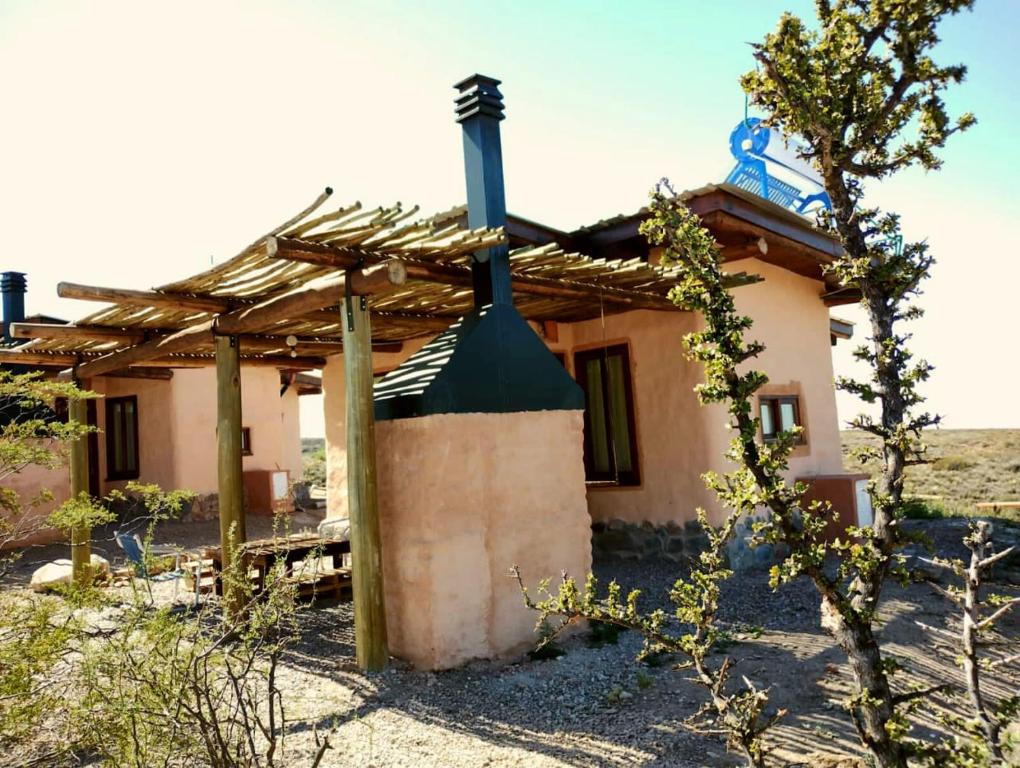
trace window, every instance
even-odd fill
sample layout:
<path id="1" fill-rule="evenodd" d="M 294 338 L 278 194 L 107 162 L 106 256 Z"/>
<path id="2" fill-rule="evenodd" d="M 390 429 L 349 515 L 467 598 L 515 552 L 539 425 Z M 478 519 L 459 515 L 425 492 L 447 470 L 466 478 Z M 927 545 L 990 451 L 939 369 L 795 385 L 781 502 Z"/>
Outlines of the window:
<path id="1" fill-rule="evenodd" d="M 109 480 L 120 480 L 137 479 L 139 475 L 137 396 L 107 398 L 106 403 L 106 426 L 107 476 Z"/>
<path id="2" fill-rule="evenodd" d="M 795 396 L 763 396 L 759 398 L 760 408 L 760 417 L 762 436 L 765 441 L 774 441 L 781 432 L 789 431 L 796 426 L 802 426 L 800 415 L 799 398 Z M 796 443 L 805 443 L 803 431 L 798 437 Z"/>
<path id="3" fill-rule="evenodd" d="M 631 486 L 640 484 L 632 387 L 628 349 L 626 345 L 614 346 L 574 353 L 576 380 L 585 393 L 586 405 L 585 411 L 584 452 L 586 479 L 592 482 L 610 482 L 618 485 Z"/>
<path id="4" fill-rule="evenodd" d="M 253 455 L 251 439 L 251 431 L 250 427 L 242 427 L 241 432 L 241 452 L 243 456 L 249 456 Z"/>

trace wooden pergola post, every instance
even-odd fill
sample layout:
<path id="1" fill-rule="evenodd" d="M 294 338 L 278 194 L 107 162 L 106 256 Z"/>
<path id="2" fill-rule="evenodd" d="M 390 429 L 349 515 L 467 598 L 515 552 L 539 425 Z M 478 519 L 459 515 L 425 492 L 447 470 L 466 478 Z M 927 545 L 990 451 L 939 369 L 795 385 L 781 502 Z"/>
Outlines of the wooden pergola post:
<path id="1" fill-rule="evenodd" d="M 86 526 L 77 526 L 71 530 L 70 538 L 72 569 L 72 579 L 75 586 L 82 587 L 91 583 L 92 576 L 91 563 L 91 529 Z M 87 435 L 82 434 L 71 442 L 69 447 L 70 493 L 72 498 L 77 498 L 80 494 L 89 492 L 89 463 Z M 69 419 L 83 425 L 87 424 L 87 400 L 80 398 L 71 398 L 68 407 Z"/>
<path id="2" fill-rule="evenodd" d="M 238 593 L 239 584 L 230 568 L 236 548 L 246 540 L 245 517 L 243 503 L 241 395 L 239 342 L 235 336 L 217 336 L 214 341 L 215 347 L 217 387 L 217 455 L 221 558 L 221 573 L 225 610 L 230 616 L 236 616 L 242 606 L 243 595 Z"/>
<path id="3" fill-rule="evenodd" d="M 387 638 L 382 569 L 380 526 L 377 501 L 373 395 L 373 368 L 369 312 L 364 296 L 352 295 L 349 288 L 341 309 L 346 387 L 346 432 L 348 499 L 352 557 L 356 652 L 357 663 L 363 671 L 383 670 L 389 659 Z"/>

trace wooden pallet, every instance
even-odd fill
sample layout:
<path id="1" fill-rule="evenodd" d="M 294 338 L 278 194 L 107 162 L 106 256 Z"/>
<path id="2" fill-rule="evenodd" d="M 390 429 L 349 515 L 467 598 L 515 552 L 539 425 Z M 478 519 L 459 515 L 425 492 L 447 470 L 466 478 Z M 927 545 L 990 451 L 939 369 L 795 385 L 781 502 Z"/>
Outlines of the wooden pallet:
<path id="1" fill-rule="evenodd" d="M 334 598 L 339 599 L 352 587 L 351 568 L 336 568 L 304 574 L 297 574 L 287 577 L 285 582 L 296 587 L 297 597 L 307 599 Z"/>
<path id="2" fill-rule="evenodd" d="M 191 591 L 204 595 L 215 593 L 217 580 L 217 576 L 212 559 L 200 558 L 184 560 L 181 565 L 185 573 L 185 579 Z"/>

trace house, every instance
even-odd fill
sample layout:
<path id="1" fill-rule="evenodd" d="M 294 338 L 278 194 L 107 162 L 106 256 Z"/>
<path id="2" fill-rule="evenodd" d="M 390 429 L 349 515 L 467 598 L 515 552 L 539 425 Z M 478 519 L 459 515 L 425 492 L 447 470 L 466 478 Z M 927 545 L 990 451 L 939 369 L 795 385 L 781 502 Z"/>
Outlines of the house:
<path id="1" fill-rule="evenodd" d="M 595 296 L 561 320 L 531 320 L 531 327 L 584 391 L 584 466 L 587 507 L 593 525 L 595 550 L 631 557 L 654 553 L 690 554 L 704 542 L 695 523 L 697 507 L 706 508 L 710 520 L 719 521 L 721 509 L 701 478 L 703 472 L 729 469 L 723 457 L 731 439 L 723 406 L 700 406 L 693 389 L 704 377 L 700 365 L 684 358 L 681 337 L 697 328 L 698 318 L 691 312 L 639 309 L 628 310 Z M 726 271 L 762 278 L 733 288 L 738 310 L 755 320 L 751 335 L 767 346 L 754 364 L 768 374 L 770 381 L 760 392 L 759 407 L 766 440 L 794 423 L 805 431 L 790 460 L 790 479 L 841 476 L 854 483 L 860 477 L 843 473 L 831 351 L 837 340 L 851 338 L 853 325 L 830 316 L 829 307 L 856 300 L 823 272 L 839 244 L 806 218 L 731 184 L 711 184 L 682 193 L 687 205 L 698 214 L 723 248 Z M 508 213 L 506 227 L 511 247 L 555 246 L 607 260 L 655 265 L 660 257 L 639 232 L 644 210 L 607 219 L 567 233 Z M 343 378 L 343 356 L 328 357 L 322 376 L 326 399 L 326 443 L 329 516 L 346 515 L 343 398 L 337 394 Z M 377 393 L 431 337 L 410 340 L 399 353 L 376 353 Z M 466 226 L 466 211 L 463 206 L 434 217 L 437 224 L 453 222 Z"/>
<path id="2" fill-rule="evenodd" d="M 499 125 L 505 114 L 498 80 L 475 74 L 456 85 L 455 114 L 463 135 L 467 206 L 419 221 L 399 206 L 364 211 L 357 203 L 322 212 L 332 190 L 230 259 L 203 273 L 148 291 L 61 284 L 60 295 L 112 304 L 72 325 L 14 325 L 14 333 L 29 343 L 0 354 L 0 361 L 72 368 L 71 375 L 117 399 L 138 382 L 96 383 L 166 368 L 188 388 L 179 394 L 164 379 L 160 395 L 121 403 L 101 425 L 123 451 L 144 441 L 122 425 L 145 412 L 165 444 L 149 461 L 140 451 L 136 466 L 157 465 L 175 485 L 217 486 L 224 548 L 245 511 L 237 473 L 247 425 L 255 451 L 268 422 L 280 419 L 279 434 L 293 434 L 276 382 L 280 372 L 321 368 L 327 450 L 329 518 L 350 517 L 358 659 L 364 668 L 377 668 L 389 652 L 430 670 L 517 652 L 533 642 L 534 620 L 507 569 L 517 564 L 526 584 L 590 570 L 593 548 L 634 557 L 656 551 L 672 556 L 700 551 L 705 541 L 694 520 L 699 505 L 718 521 L 720 510 L 700 475 L 726 469 L 727 419 L 721 407 L 700 407 L 693 391 L 703 372 L 683 356 L 681 340 L 700 320 L 667 299 L 678 269 L 664 266 L 639 233 L 643 210 L 568 232 L 506 213 Z M 854 505 L 858 479 L 842 472 L 830 345 L 853 329 L 829 316 L 829 307 L 857 299 L 823 270 L 839 245 L 805 218 L 737 186 L 715 183 L 683 194 L 721 245 L 738 308 L 755 319 L 753 334 L 768 347 L 755 363 L 771 377 L 758 402 L 765 442 L 795 423 L 805 432 L 791 459 L 790 476 L 845 489 L 839 497 Z M 100 449 L 88 463 L 109 478 L 109 463 Z M 763 556 L 737 543 L 734 561 Z M 284 467 L 289 458 L 280 452 L 265 460 Z"/>
<path id="3" fill-rule="evenodd" d="M 91 495 L 102 496 L 131 482 L 154 483 L 165 489 L 189 489 L 197 494 L 191 513 L 197 520 L 216 515 L 217 490 L 214 370 L 183 358 L 168 365 L 114 372 L 93 378 L 87 386 L 101 397 L 87 402 L 87 419 L 98 431 L 88 438 L 89 468 L 88 484 Z M 242 366 L 243 468 L 254 478 L 258 472 L 285 470 L 291 482 L 300 481 L 303 467 L 299 423 L 299 395 L 320 393 L 319 378 L 260 364 Z M 58 539 L 59 532 L 35 524 L 70 495 L 70 481 L 66 466 L 53 469 L 31 467 L 4 480 L 26 500 L 45 487 L 53 493 L 54 500 L 33 509 L 18 525 L 27 534 L 9 542 L 14 547 Z M 69 324 L 62 319 L 37 315 L 26 318 L 24 311 L 26 280 L 22 273 L 5 272 L 0 280 L 4 311 L 3 322 L 7 346 L 18 342 L 11 334 L 12 327 L 23 337 L 46 332 L 44 326 L 56 326 L 55 332 Z M 74 362 L 70 356 L 38 353 L 19 369 L 40 370 L 54 375 Z M 78 345 L 92 354 L 112 345 L 109 340 L 94 339 Z"/>

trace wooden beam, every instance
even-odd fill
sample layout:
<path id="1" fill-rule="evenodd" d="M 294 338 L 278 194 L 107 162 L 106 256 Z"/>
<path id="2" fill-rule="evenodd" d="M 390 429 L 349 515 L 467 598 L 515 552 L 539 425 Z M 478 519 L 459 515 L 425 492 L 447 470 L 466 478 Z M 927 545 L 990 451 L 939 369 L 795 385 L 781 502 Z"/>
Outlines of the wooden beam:
<path id="1" fill-rule="evenodd" d="M 83 300 L 127 304 L 137 306 L 174 308 L 211 313 L 227 312 L 231 307 L 230 301 L 214 297 L 172 293 L 94 286 L 60 281 L 57 286 L 58 297 Z"/>
<path id="2" fill-rule="evenodd" d="M 172 380 L 174 373 L 170 368 L 134 368 L 118 371 L 114 371 L 105 375 L 105 377 L 114 378 L 145 379 L 160 380 Z"/>
<path id="3" fill-rule="evenodd" d="M 242 354 L 257 353 L 282 350 L 288 353 L 291 348 L 287 345 L 287 336 L 271 336 L 267 337 L 246 335 L 237 337 L 241 346 Z M 293 349 L 300 355 L 325 355 L 336 354 L 342 351 L 342 344 L 339 339 L 335 340 L 324 340 L 295 337 L 297 343 Z"/>
<path id="4" fill-rule="evenodd" d="M 283 370 L 307 370 L 324 367 L 326 363 L 326 358 L 321 356 L 302 356 L 292 357 L 288 355 L 262 355 L 258 357 L 242 357 L 240 365 L 248 367 L 271 367 Z M 241 353 L 244 353 L 243 344 Z"/>
<path id="5" fill-rule="evenodd" d="M 347 274 L 312 281 L 302 287 L 251 306 L 217 317 L 215 329 L 218 334 L 235 335 L 268 330 L 274 323 L 302 316 L 308 312 L 334 305 L 345 292 Z M 351 273 L 351 292 L 355 295 L 367 295 L 403 284 L 407 277 L 403 262 L 396 259 L 390 259 Z"/>
<path id="6" fill-rule="evenodd" d="M 649 309 L 671 311 L 683 311 L 664 296 L 627 290 L 606 286 L 592 285 L 554 278 L 545 278 L 528 275 L 512 274 L 512 289 L 516 293 L 568 300 L 603 301 L 610 304 L 635 309 Z M 265 253 L 272 258 L 280 258 L 342 269 L 347 269 L 362 260 L 371 261 L 371 256 L 355 249 L 344 249 L 287 238 L 267 238 Z M 473 284 L 470 268 L 464 266 L 405 260 L 407 278 L 470 288 Z"/>
<path id="7" fill-rule="evenodd" d="M 243 493 L 242 426 L 240 365 L 240 352 L 237 339 L 225 336 L 215 338 L 217 397 L 217 443 L 218 505 L 220 526 L 221 574 L 225 613 L 236 619 L 243 608 L 244 594 L 240 581 L 247 574 L 237 574 L 231 567 L 237 547 L 246 540 L 246 526 Z"/>
<path id="8" fill-rule="evenodd" d="M 14 338 L 25 339 L 65 339 L 107 342 L 121 342 L 133 344 L 144 340 L 145 334 L 141 331 L 131 331 L 118 328 L 94 326 L 67 325 L 17 322 L 11 324 L 10 329 L 11 334 Z"/>
<path id="9" fill-rule="evenodd" d="M 69 367 L 75 365 L 79 359 L 73 354 L 46 354 L 38 352 L 21 352 L 9 349 L 0 351 L 0 364 L 11 365 L 43 366 L 54 367 Z"/>
<path id="10" fill-rule="evenodd" d="M 91 564 L 91 529 L 86 526 L 75 526 L 70 533 L 70 543 L 72 567 L 72 580 L 75 586 L 84 587 L 90 584 L 92 579 Z M 76 498 L 89 492 L 89 461 L 87 441 L 87 435 L 82 434 L 70 442 L 68 459 L 70 475 L 70 497 Z M 69 419 L 81 425 L 87 424 L 87 400 L 83 398 L 72 398 L 68 405 Z"/>
<path id="11" fill-rule="evenodd" d="M 137 363 L 174 354 L 187 352 L 204 343 L 212 343 L 213 320 L 208 320 L 167 336 L 155 339 L 90 360 L 77 366 L 77 375 L 82 378 L 86 378 L 125 368 Z"/>
<path id="12" fill-rule="evenodd" d="M 470 309 L 469 308 L 459 315 L 444 316 L 420 314 L 409 312 L 373 312 L 373 316 L 381 321 L 391 321 L 398 324 L 405 324 L 433 331 L 443 331 L 447 329 Z M 387 344 L 383 342 L 373 342 L 373 350 L 378 351 L 390 351 L 381 348 Z"/>
<path id="13" fill-rule="evenodd" d="M 358 298 L 351 300 L 352 329 L 345 320 L 343 327 L 346 404 L 346 447 L 348 510 L 351 527 L 351 543 L 356 657 L 359 667 L 366 671 L 381 670 L 388 662 L 388 650 L 382 568 L 381 539 L 376 486 L 376 454 L 374 430 L 373 370 L 369 312 Z"/>
<path id="14" fill-rule="evenodd" d="M 15 323 L 11 325 L 12 333 L 16 338 L 29 339 L 65 339 L 85 341 L 114 342 L 121 342 L 127 345 L 140 343 L 146 339 L 163 338 L 177 332 L 160 329 L 153 329 L 146 331 L 139 331 L 100 326 L 58 325 L 27 323 Z M 245 335 L 240 337 L 242 353 L 270 351 L 288 348 L 286 336 Z M 340 340 L 324 340 L 316 338 L 297 337 L 296 351 L 303 356 L 339 353 L 343 349 Z"/>

